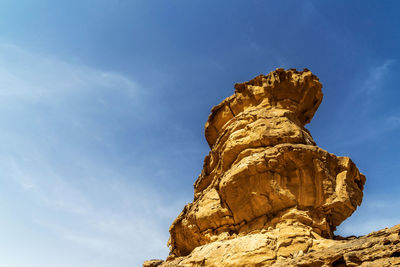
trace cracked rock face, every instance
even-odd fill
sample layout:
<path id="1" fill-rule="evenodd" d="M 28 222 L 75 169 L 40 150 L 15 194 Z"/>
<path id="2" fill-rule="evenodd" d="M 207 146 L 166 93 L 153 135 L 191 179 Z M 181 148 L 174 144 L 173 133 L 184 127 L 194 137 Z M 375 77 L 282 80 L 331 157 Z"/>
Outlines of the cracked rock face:
<path id="1" fill-rule="evenodd" d="M 231 266 L 261 263 L 270 264 L 280 259 L 288 257 L 296 251 L 307 252 L 313 245 L 313 240 L 322 239 L 331 239 L 336 226 L 352 214 L 361 203 L 365 178 L 348 157 L 338 157 L 316 146 L 311 134 L 304 126 L 310 122 L 322 100 L 322 86 L 317 77 L 306 69 L 302 71 L 278 69 L 266 75 L 260 75 L 250 81 L 235 85 L 235 93 L 213 108 L 205 126 L 205 135 L 211 151 L 205 158 L 203 170 L 194 185 L 194 201 L 186 205 L 170 227 L 170 254 L 164 266 L 190 266 L 200 264 L 203 259 L 210 259 L 211 255 L 219 255 L 214 263 L 218 266 Z M 224 257 L 230 258 L 230 264 L 224 264 Z M 175 265 L 165 265 L 174 262 Z"/>

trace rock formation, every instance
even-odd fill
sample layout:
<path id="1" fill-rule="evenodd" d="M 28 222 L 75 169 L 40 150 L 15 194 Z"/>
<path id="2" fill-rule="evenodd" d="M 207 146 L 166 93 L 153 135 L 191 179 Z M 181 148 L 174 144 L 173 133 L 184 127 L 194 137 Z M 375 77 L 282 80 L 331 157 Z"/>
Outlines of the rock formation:
<path id="1" fill-rule="evenodd" d="M 205 127 L 205 135 L 211 151 L 205 158 L 202 172 L 194 184 L 194 201 L 186 206 L 170 227 L 170 255 L 166 261 L 147 261 L 143 266 L 299 266 L 321 266 L 335 263 L 345 266 L 383 258 L 396 260 L 400 253 L 399 240 L 399 227 L 388 230 L 382 234 L 378 233 L 368 238 L 336 240 L 333 233 L 336 227 L 354 212 L 362 200 L 365 177 L 348 157 L 338 157 L 316 146 L 311 134 L 304 126 L 310 122 L 322 100 L 321 84 L 316 76 L 306 69 L 302 71 L 278 69 L 266 75 L 260 75 L 250 81 L 235 85 L 235 93 L 213 108 Z M 391 242 L 382 258 L 362 255 L 362 249 L 369 249 L 372 243 Z"/>

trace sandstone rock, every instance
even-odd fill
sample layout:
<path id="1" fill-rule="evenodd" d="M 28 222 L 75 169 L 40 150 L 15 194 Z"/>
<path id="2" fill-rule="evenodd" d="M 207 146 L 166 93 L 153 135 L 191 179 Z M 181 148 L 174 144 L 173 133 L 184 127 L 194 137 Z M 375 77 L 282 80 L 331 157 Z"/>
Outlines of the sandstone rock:
<path id="1" fill-rule="evenodd" d="M 269 231 L 250 234 L 227 240 L 217 241 L 195 248 L 189 256 L 166 260 L 161 266 L 166 267 L 187 266 L 268 266 L 285 267 L 289 266 L 318 267 L 360 266 L 365 267 L 379 267 L 400 266 L 400 224 L 388 229 L 381 230 L 359 238 L 351 237 L 338 240 L 327 239 L 311 235 L 307 231 L 281 225 L 283 230 L 276 229 Z M 287 233 L 280 236 L 279 231 Z"/>
<path id="2" fill-rule="evenodd" d="M 160 266 L 258 266 L 282 264 L 289 265 L 300 259 L 305 262 L 305 266 L 320 266 L 334 262 L 349 262 L 356 258 L 364 262 L 368 259 L 348 252 L 364 249 L 364 241 L 344 240 L 338 241 L 333 239 L 333 232 L 339 224 L 353 213 L 362 200 L 365 177 L 348 157 L 338 157 L 316 146 L 311 134 L 304 126 L 311 120 L 322 100 L 321 84 L 316 76 L 306 69 L 302 71 L 278 69 L 265 76 L 261 75 L 248 82 L 235 85 L 236 93 L 212 109 L 205 127 L 205 135 L 211 151 L 205 158 L 202 172 L 194 184 L 194 201 L 186 205 L 170 227 L 170 256 Z M 319 258 L 317 262 L 308 258 L 332 247 L 336 248 L 337 252 Z"/>
<path id="3" fill-rule="evenodd" d="M 163 262 L 162 260 L 152 259 L 154 260 L 149 260 L 144 262 L 143 267 L 155 267 L 160 266 Z"/>

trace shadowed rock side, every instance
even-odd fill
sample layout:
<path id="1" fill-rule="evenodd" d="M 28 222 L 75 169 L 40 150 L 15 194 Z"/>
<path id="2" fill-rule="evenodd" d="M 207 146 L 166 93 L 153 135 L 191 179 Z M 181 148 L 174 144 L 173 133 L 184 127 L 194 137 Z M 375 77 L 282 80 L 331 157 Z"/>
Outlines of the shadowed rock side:
<path id="1" fill-rule="evenodd" d="M 322 100 L 321 84 L 316 76 L 306 69 L 302 71 L 278 69 L 266 75 L 261 75 L 248 82 L 235 85 L 235 93 L 213 108 L 205 127 L 205 135 L 211 151 L 205 158 L 202 172 L 194 184 L 194 201 L 186 205 L 170 227 L 170 255 L 165 262 L 158 261 L 152 265 L 148 261 L 144 266 L 257 266 L 276 264 L 288 260 L 284 264 L 291 264 L 289 260 L 297 253 L 302 255 L 313 250 L 345 242 L 333 240 L 333 232 L 338 225 L 353 213 L 362 200 L 365 178 L 348 157 L 338 157 L 316 146 L 311 134 L 304 126 L 311 120 Z M 305 266 L 323 266 L 318 264 Z"/>

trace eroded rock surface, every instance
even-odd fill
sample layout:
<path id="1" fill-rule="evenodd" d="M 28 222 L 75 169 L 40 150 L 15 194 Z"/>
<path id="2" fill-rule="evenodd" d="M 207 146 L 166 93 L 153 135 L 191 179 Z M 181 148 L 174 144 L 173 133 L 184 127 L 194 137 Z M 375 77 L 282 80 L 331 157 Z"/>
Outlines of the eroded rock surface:
<path id="1" fill-rule="evenodd" d="M 157 265 L 150 265 L 144 264 L 145 267 L 156 266 L 168 267 L 183 266 L 187 267 L 194 266 L 216 266 L 220 267 L 231 266 L 239 267 L 244 266 L 262 266 L 285 267 L 289 266 L 308 267 L 340 267 L 347 266 L 376 267 L 383 267 L 400 266 L 400 224 L 389 229 L 384 229 L 359 238 L 354 237 L 344 238 L 337 240 L 327 239 L 312 235 L 306 232 L 290 232 L 293 228 L 283 228 L 283 239 L 289 235 L 296 236 L 291 242 L 290 247 L 284 242 L 279 242 L 278 228 L 271 232 L 267 231 L 241 236 L 233 239 L 214 242 L 195 248 L 190 255 L 184 257 L 180 257 L 162 262 L 157 262 Z M 302 243 L 302 239 L 308 241 Z M 282 249 L 276 250 L 277 246 Z"/>
<path id="2" fill-rule="evenodd" d="M 320 249 L 348 244 L 353 247 L 363 244 L 347 240 L 338 241 L 333 239 L 333 232 L 337 226 L 354 212 L 362 200 L 365 177 L 348 157 L 338 157 L 316 146 L 311 134 L 304 126 L 310 122 L 322 100 L 322 86 L 317 77 L 306 69 L 302 71 L 278 69 L 266 75 L 261 75 L 248 82 L 235 85 L 235 93 L 213 108 L 205 127 L 205 135 L 211 150 L 205 159 L 202 172 L 194 184 L 194 201 L 186 205 L 170 227 L 170 256 L 160 266 L 259 266 L 277 264 L 292 264 L 293 256 L 302 257 Z M 310 266 L 321 266 L 331 260 L 339 260 L 333 257 Z"/>

